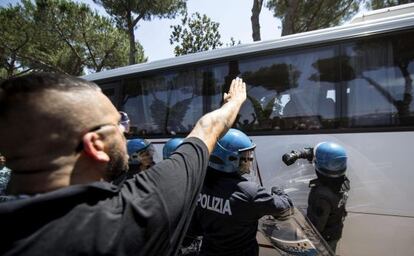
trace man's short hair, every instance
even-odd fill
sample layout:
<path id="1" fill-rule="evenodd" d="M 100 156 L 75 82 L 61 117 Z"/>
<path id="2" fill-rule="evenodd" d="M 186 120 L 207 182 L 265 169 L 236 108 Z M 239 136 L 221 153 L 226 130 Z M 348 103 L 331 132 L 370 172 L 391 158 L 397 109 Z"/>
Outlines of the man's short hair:
<path id="1" fill-rule="evenodd" d="M 79 78 L 57 73 L 32 73 L 30 74 L 5 80 L 0 83 L 0 115 L 4 114 L 11 107 L 14 96 L 39 92 L 49 89 L 65 91 L 74 90 L 90 89 L 101 90 L 96 84 Z"/>
<path id="2" fill-rule="evenodd" d="M 3 136 L 0 142 L 0 149 L 10 161 L 10 166 L 14 164 L 14 159 L 24 159 L 35 150 L 37 154 L 46 154 L 57 157 L 70 153 L 79 142 L 82 130 L 93 124 L 90 115 L 94 115 L 94 109 L 99 108 L 96 102 L 95 94 L 100 94 L 101 90 L 96 84 L 79 78 L 57 73 L 33 73 L 26 75 L 6 80 L 0 84 L 0 132 Z"/>

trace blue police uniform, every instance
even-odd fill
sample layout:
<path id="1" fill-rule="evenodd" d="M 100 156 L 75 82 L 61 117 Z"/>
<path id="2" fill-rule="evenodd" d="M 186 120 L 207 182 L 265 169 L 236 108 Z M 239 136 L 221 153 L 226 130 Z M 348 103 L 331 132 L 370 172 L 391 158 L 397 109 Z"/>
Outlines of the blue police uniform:
<path id="1" fill-rule="evenodd" d="M 197 207 L 193 217 L 192 225 L 189 232 L 190 235 L 202 235 L 203 239 L 201 249 L 201 255 L 258 255 L 258 244 L 256 239 L 256 235 L 258 226 L 258 219 L 265 215 L 281 216 L 291 209 L 292 203 L 287 195 L 279 189 L 275 194 L 271 195 L 261 186 L 256 183 L 249 181 L 237 173 L 224 173 L 209 167 L 206 176 L 202 190 L 199 196 Z"/>

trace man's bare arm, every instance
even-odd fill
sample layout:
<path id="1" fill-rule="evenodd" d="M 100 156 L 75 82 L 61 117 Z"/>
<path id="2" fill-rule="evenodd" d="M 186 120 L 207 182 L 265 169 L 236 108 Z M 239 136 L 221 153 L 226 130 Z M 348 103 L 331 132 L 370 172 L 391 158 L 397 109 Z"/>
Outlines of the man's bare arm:
<path id="1" fill-rule="evenodd" d="M 206 114 L 200 118 L 191 132 L 187 137 L 196 137 L 202 140 L 206 145 L 210 153 L 212 152 L 218 139 L 227 132 L 229 128 L 233 125 L 241 106 L 246 98 L 246 86 L 244 82 L 239 78 L 235 78 L 232 82 L 228 93 L 224 93 L 224 104 L 218 109 Z"/>

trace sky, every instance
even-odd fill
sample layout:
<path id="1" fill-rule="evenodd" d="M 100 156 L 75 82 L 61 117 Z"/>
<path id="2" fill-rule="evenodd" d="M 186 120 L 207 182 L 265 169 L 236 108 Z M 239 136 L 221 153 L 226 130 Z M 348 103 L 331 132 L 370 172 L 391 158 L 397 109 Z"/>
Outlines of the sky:
<path id="1" fill-rule="evenodd" d="M 206 14 L 212 21 L 220 23 L 219 30 L 221 36 L 221 40 L 225 45 L 230 42 L 232 36 L 237 42 L 240 40 L 242 44 L 253 42 L 252 37 L 251 21 L 250 20 L 253 0 L 187 0 L 188 13 L 191 14 L 197 12 L 201 14 Z M 145 56 L 147 56 L 149 61 L 164 59 L 174 57 L 173 45 L 170 46 L 169 39 L 172 30 L 169 26 L 180 24 L 180 16 L 175 19 L 154 19 L 150 21 L 140 21 L 137 26 L 135 32 L 136 39 L 143 45 Z M 280 21 L 273 17 L 272 13 L 265 7 L 263 7 L 260 15 L 261 33 L 262 40 L 268 40 L 280 37 Z M 102 14 L 106 14 L 105 10 L 101 7 L 93 3 L 93 0 L 75 0 L 78 2 L 83 2 L 89 4 L 92 9 L 95 9 Z M 0 0 L 0 6 L 4 6 L 10 3 L 13 4 L 20 2 L 19 0 Z"/>
<path id="2" fill-rule="evenodd" d="M 221 37 L 221 41 L 225 44 L 230 42 L 232 36 L 237 42 L 240 40 L 242 44 L 253 42 L 252 37 L 251 21 L 250 20 L 253 0 L 189 0 L 187 4 L 189 14 L 197 12 L 207 15 L 212 21 L 220 23 L 219 30 Z M 172 30 L 169 26 L 180 24 L 180 17 L 174 20 L 162 19 L 156 19 L 149 22 L 145 22 L 141 23 L 136 31 L 137 38 L 143 46 L 146 54 L 150 61 L 166 58 L 174 56 L 173 47 L 169 42 L 169 38 Z M 263 8 L 260 15 L 261 31 L 261 37 L 263 41 L 280 37 L 280 21 L 273 17 L 272 13 L 267 8 Z"/>

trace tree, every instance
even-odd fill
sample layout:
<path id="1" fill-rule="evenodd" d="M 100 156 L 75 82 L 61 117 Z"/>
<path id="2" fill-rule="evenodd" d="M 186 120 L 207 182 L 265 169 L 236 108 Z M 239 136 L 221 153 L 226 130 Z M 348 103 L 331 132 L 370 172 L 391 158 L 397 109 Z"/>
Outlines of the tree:
<path id="1" fill-rule="evenodd" d="M 373 10 L 390 7 L 414 2 L 413 0 L 370 0 L 372 1 L 367 1 L 366 5 L 367 7 L 367 9 L 371 9 Z"/>
<path id="2" fill-rule="evenodd" d="M 363 2 L 363 0 L 318 0 L 310 1 L 292 0 L 288 1 L 282 0 L 268 0 L 266 7 L 268 8 L 273 12 L 274 16 L 281 19 L 282 23 L 282 36 L 302 32 L 335 26 L 347 20 L 359 11 L 359 3 Z"/>
<path id="3" fill-rule="evenodd" d="M 2 68 L 8 72 L 3 72 L 4 77 L 9 77 L 31 71 L 47 71 L 60 72 L 75 75 L 81 75 L 86 68 L 92 71 L 100 71 L 104 69 L 128 65 L 128 37 L 124 32 L 117 29 L 111 20 L 91 11 L 87 5 L 63 0 L 38 0 L 34 2 L 28 0 L 24 0 L 21 5 L 0 9 L 0 41 L 2 61 Z M 141 52 L 136 57 L 138 61 L 145 61 L 141 45 L 137 44 Z"/>
<path id="4" fill-rule="evenodd" d="M 112 68 L 127 65 L 128 61 L 127 57 L 128 55 L 128 36 L 122 31 L 117 30 L 111 20 L 91 11 L 87 5 L 67 1 L 45 0 L 38 1 L 40 18 L 39 20 L 50 33 L 55 36 L 57 41 L 62 41 L 68 47 L 79 63 L 95 71 L 100 71 L 105 68 Z M 138 43 L 135 47 L 141 50 L 134 57 L 135 62 L 141 62 L 146 60 L 143 54 L 142 48 Z"/>
<path id="5" fill-rule="evenodd" d="M 186 0 L 92 0 L 96 3 L 104 7 L 107 12 L 113 17 L 114 17 L 119 27 L 126 31 L 129 37 L 129 64 L 136 64 L 136 59 L 135 57 L 137 52 L 134 31 L 136 26 L 140 20 L 150 20 L 154 17 L 163 18 L 175 18 L 177 13 L 186 10 Z"/>
<path id="6" fill-rule="evenodd" d="M 260 27 L 259 16 L 262 8 L 263 2 L 263 0 L 253 0 L 252 14 L 251 18 L 252 30 L 252 35 L 253 41 L 259 41 L 261 40 L 260 31 Z"/>
<path id="7" fill-rule="evenodd" d="M 220 40 L 221 36 L 219 32 L 218 33 L 219 23 L 217 22 L 211 21 L 211 19 L 205 15 L 201 15 L 201 14 L 197 12 L 188 17 L 188 13 L 184 13 L 184 16 L 181 21 L 181 25 L 170 26 L 173 30 L 170 39 L 170 44 L 178 43 L 177 44 L 174 49 L 174 52 L 176 56 L 199 52 L 217 48 L 223 44 Z"/>
<path id="8" fill-rule="evenodd" d="M 23 14 L 22 6 L 8 6 L 10 7 L 0 9 L 0 58 L 1 63 L 0 70 L 0 78 L 8 78 L 12 77 L 16 74 L 29 72 L 31 70 L 22 66 L 20 56 L 27 54 L 33 36 L 33 30 L 31 26 L 32 25 Z"/>

